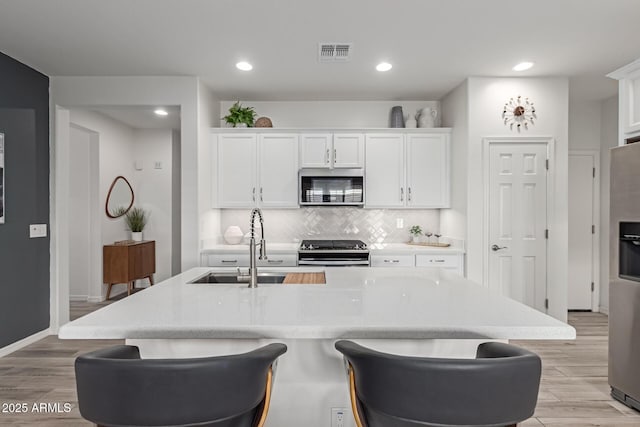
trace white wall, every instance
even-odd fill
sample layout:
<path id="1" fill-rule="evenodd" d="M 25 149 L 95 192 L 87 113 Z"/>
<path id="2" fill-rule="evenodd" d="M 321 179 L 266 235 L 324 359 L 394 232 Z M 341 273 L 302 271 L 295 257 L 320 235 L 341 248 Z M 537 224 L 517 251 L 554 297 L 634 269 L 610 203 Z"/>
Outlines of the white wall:
<path id="1" fill-rule="evenodd" d="M 468 106 L 468 81 L 464 82 L 444 97 L 442 101 L 442 126 L 452 128 L 451 143 L 451 209 L 440 209 L 440 227 L 443 234 L 454 238 L 466 240 L 467 236 L 466 224 L 467 218 L 467 168 L 469 119 Z"/>
<path id="2" fill-rule="evenodd" d="M 172 234 L 173 166 L 172 156 L 173 144 L 173 133 L 171 129 L 136 129 L 133 133 L 132 158 L 122 160 L 128 162 L 135 161 L 142 170 L 135 170 L 133 186 L 136 197 L 135 206 L 141 207 L 148 211 L 150 215 L 148 223 L 144 230 L 144 240 L 156 240 L 156 272 L 154 276 L 156 281 L 161 281 L 171 277 L 171 270 L 173 253 Z M 140 284 L 146 286 L 149 282 L 143 279 Z"/>
<path id="3" fill-rule="evenodd" d="M 601 123 L 602 103 L 599 101 L 572 101 L 569 105 L 569 150 L 600 150 L 601 142 L 601 134 L 600 136 Z"/>
<path id="4" fill-rule="evenodd" d="M 555 188 L 551 189 L 553 212 L 553 218 L 549 225 L 551 235 L 549 252 L 548 277 L 549 314 L 561 320 L 566 320 L 567 312 L 567 249 L 568 235 L 567 222 L 568 208 L 567 204 L 568 166 L 568 78 L 496 78 L 474 77 L 468 79 L 469 115 L 469 127 L 467 185 L 468 190 L 467 217 L 467 277 L 480 283 L 484 282 L 485 264 L 483 256 L 486 249 L 483 234 L 485 228 L 482 160 L 482 139 L 489 136 L 510 136 L 517 137 L 518 133 L 503 124 L 501 116 L 503 106 L 510 98 L 520 95 L 528 98 L 535 103 L 538 119 L 529 131 L 522 131 L 519 135 L 536 136 L 552 136 L 555 140 L 555 169 L 550 172 L 555 182 Z"/>
<path id="5" fill-rule="evenodd" d="M 439 110 L 439 101 L 284 101 L 280 102 L 260 101 L 240 101 L 243 106 L 254 107 L 258 116 L 266 116 L 270 118 L 275 128 L 389 128 L 389 121 L 390 111 L 393 106 L 399 105 L 403 106 L 403 114 L 415 115 L 418 109 L 426 107 L 434 107 Z M 236 100 L 220 102 L 221 117 L 227 114 L 229 108 Z M 221 126 L 225 126 L 224 121 L 218 121 Z"/>
<path id="6" fill-rule="evenodd" d="M 609 308 L 609 251 L 610 193 L 610 148 L 617 146 L 618 142 L 618 97 L 616 96 L 602 102 L 601 107 L 601 131 L 600 135 L 601 143 L 601 151 L 600 198 L 601 202 L 600 213 L 600 219 L 601 223 L 600 228 L 600 255 L 601 259 L 600 268 L 600 310 L 608 314 Z"/>

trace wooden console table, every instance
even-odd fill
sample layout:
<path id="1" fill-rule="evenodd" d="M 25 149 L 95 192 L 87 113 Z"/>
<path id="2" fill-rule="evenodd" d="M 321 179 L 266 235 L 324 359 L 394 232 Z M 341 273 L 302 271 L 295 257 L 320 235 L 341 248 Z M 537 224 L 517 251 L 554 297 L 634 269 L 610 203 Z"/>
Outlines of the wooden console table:
<path id="1" fill-rule="evenodd" d="M 103 282 L 109 286 L 106 297 L 107 301 L 109 299 L 112 286 L 119 283 L 128 283 L 128 296 L 135 288 L 135 280 L 149 278 L 150 285 L 154 285 L 153 276 L 155 272 L 155 241 L 142 241 L 140 242 L 128 242 L 124 244 L 119 244 L 105 245 L 103 248 Z"/>

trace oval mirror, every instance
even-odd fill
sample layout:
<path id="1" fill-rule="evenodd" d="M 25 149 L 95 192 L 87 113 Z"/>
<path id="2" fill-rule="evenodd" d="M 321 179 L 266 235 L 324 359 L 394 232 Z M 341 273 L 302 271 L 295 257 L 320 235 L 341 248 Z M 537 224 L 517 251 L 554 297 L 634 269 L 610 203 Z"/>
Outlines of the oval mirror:
<path id="1" fill-rule="evenodd" d="M 126 178 L 122 176 L 118 176 L 114 180 L 109 189 L 107 196 L 105 210 L 106 208 L 106 215 L 110 218 L 118 218 L 126 214 L 133 205 L 134 201 L 134 193 L 130 184 Z"/>

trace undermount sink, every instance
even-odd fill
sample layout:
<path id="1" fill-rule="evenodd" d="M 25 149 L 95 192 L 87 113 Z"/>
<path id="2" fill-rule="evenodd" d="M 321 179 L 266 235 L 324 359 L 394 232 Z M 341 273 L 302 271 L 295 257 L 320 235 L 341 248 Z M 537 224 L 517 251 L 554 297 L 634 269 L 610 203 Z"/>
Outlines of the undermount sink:
<path id="1" fill-rule="evenodd" d="M 231 284 L 238 283 L 245 284 L 249 282 L 245 281 L 238 281 L 237 274 L 225 272 L 223 273 L 210 272 L 187 283 L 194 284 Z M 258 283 L 265 284 L 276 284 L 283 283 L 287 274 L 288 273 L 272 272 L 267 273 L 258 273 Z"/>

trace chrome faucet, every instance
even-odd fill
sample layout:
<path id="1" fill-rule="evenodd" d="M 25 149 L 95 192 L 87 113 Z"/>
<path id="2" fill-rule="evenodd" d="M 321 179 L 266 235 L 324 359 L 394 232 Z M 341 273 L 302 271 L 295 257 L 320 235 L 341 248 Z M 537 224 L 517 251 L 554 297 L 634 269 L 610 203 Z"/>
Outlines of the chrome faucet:
<path id="1" fill-rule="evenodd" d="M 264 239 L 264 225 L 262 213 L 260 209 L 254 208 L 251 213 L 250 220 L 250 227 L 249 258 L 250 262 L 248 275 L 238 274 L 238 281 L 244 281 L 248 280 L 249 284 L 248 288 L 256 288 L 258 284 L 258 275 L 256 263 L 256 246 L 260 246 L 260 251 L 259 260 L 267 260 L 266 249 L 266 243 Z M 261 235 L 260 242 L 256 245 L 255 235 L 255 219 L 256 215 L 258 216 L 261 228 Z"/>

